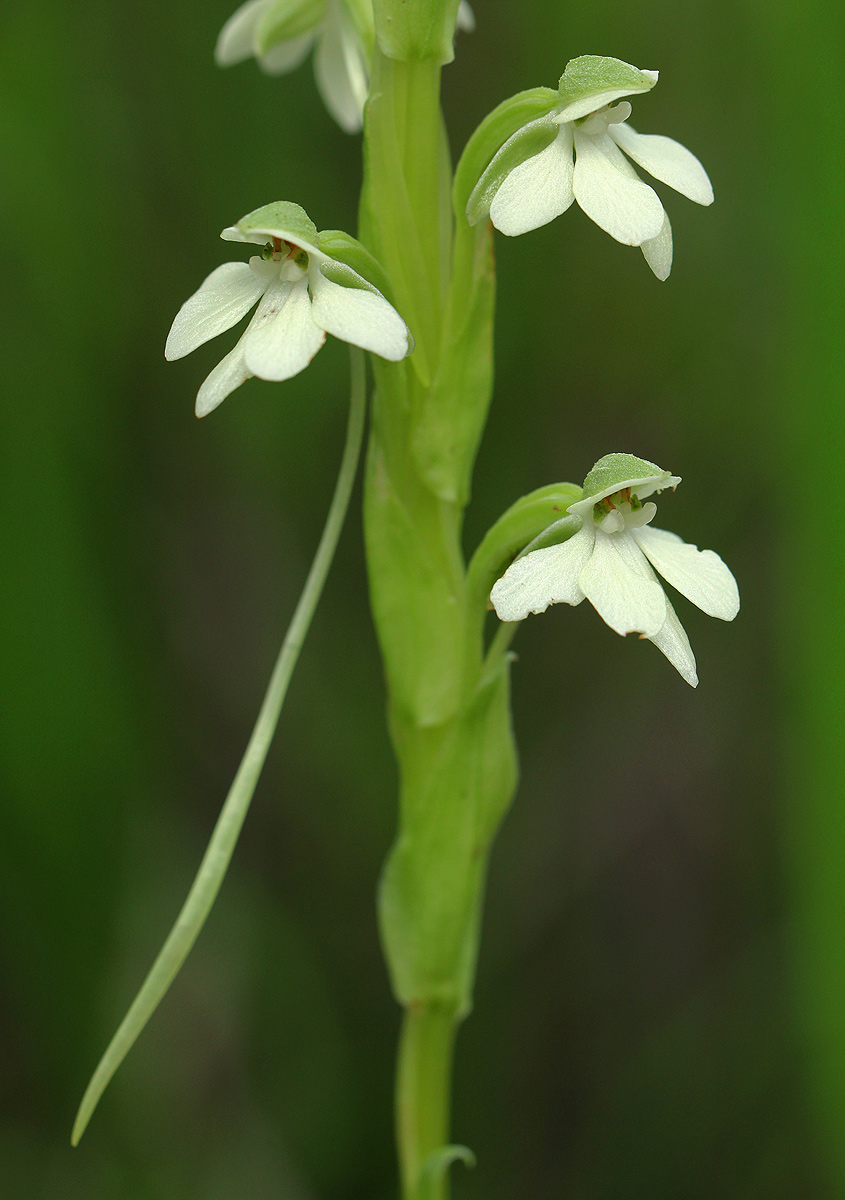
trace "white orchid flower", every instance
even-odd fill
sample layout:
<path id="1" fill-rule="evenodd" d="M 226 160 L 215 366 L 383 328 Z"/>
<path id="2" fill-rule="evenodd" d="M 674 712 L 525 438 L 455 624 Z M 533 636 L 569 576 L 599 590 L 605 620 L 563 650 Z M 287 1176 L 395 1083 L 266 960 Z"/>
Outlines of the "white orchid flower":
<path id="1" fill-rule="evenodd" d="M 257 303 L 258 307 L 234 349 L 214 368 L 202 385 L 196 399 L 196 416 L 205 416 L 252 375 L 271 381 L 283 381 L 303 371 L 323 344 L 327 333 L 395 362 L 409 354 L 414 345 L 405 322 L 380 291 L 351 266 L 320 250 L 314 242 L 332 236 L 320 234 L 301 208 L 296 205 L 280 201 L 255 211 L 221 233 L 222 239 L 264 245 L 264 254 L 254 256 L 247 262 L 229 262 L 215 269 L 181 308 L 172 325 L 165 348 L 166 359 L 177 360 L 236 324 Z M 363 257 L 367 252 L 345 235 L 333 235 L 356 247 Z"/>
<path id="2" fill-rule="evenodd" d="M 650 526 L 658 508 L 653 501 L 642 502 L 667 487 L 675 488 L 681 480 L 653 464 L 630 455 L 614 454 L 599 460 L 585 481 L 583 498 L 570 506 L 566 512 L 580 519 L 582 528 L 565 542 L 532 550 L 516 560 L 492 588 L 491 600 L 499 618 L 505 622 L 521 621 L 530 613 L 539 613 L 555 602 L 577 605 L 586 597 L 606 623 L 622 636 L 633 631 L 654 642 L 689 684 L 697 686 L 696 664 L 687 636 L 652 568 L 706 614 L 728 621 L 734 619 L 739 609 L 738 589 L 732 573 L 716 553 L 687 544 L 678 535 Z"/>
<path id="3" fill-rule="evenodd" d="M 485 209 L 497 230 L 512 237 L 547 224 L 577 202 L 585 214 L 620 243 L 640 247 L 655 276 L 664 281 L 671 271 L 673 250 L 671 225 L 656 191 L 640 179 L 629 159 L 654 177 L 699 204 L 710 205 L 714 198 L 712 185 L 700 161 L 682 145 L 669 137 L 639 134 L 629 123 L 631 105 L 624 97 L 649 91 L 659 79 L 657 71 L 642 71 L 619 60 L 584 56 L 566 65 L 554 110 L 527 123 L 510 136 L 490 163 L 478 185 L 487 196 Z M 536 152 L 537 141 L 548 143 Z M 468 212 L 475 206 L 471 197 Z"/>
<path id="4" fill-rule="evenodd" d="M 369 93 L 369 68 L 373 39 L 373 17 L 371 0 L 247 0 L 226 23 L 219 34 L 215 50 L 215 60 L 219 66 L 231 66 L 254 56 L 263 71 L 271 75 L 288 73 L 296 69 L 313 49 L 315 78 L 319 92 L 329 113 L 345 132 L 354 134 L 362 130 L 364 109 Z M 457 15 L 456 29 L 471 33 L 475 27 L 475 17 L 467 0 L 461 0 Z"/>
<path id="5" fill-rule="evenodd" d="M 362 34 L 344 0 L 307 0 L 304 5 L 285 0 L 247 0 L 223 26 L 216 45 L 215 59 L 219 66 L 230 66 L 254 56 L 262 70 L 269 74 L 281 74 L 293 71 L 314 48 L 314 70 L 318 90 L 330 114 L 345 132 L 354 133 L 361 131 L 369 86 L 368 53 Z M 362 11 L 372 20 L 371 10 L 368 4 Z M 293 32 L 291 36 L 284 36 L 287 29 Z"/>

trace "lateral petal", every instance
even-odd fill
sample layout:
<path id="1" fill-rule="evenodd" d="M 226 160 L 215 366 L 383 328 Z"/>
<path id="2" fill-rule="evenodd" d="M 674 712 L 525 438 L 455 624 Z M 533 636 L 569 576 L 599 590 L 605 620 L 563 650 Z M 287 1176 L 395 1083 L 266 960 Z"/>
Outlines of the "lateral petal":
<path id="1" fill-rule="evenodd" d="M 666 616 L 666 599 L 662 588 L 655 580 L 647 578 L 648 569 L 637 547 L 628 534 L 606 535 L 598 528 L 592 555 L 578 578 L 578 585 L 604 621 L 619 634 L 623 636 L 630 632 L 637 632 L 652 638 L 663 626 Z"/>
<path id="2" fill-rule="evenodd" d="M 311 303 L 307 289 L 306 278 L 293 284 L 282 281 L 269 287 L 245 334 L 244 346 L 246 365 L 252 374 L 269 381 L 280 381 L 293 377 L 308 365 L 325 340 L 325 333 L 311 318 Z"/>
<path id="3" fill-rule="evenodd" d="M 713 202 L 714 196 L 712 185 L 702 164 L 688 149 L 678 142 L 665 136 L 638 134 L 627 122 L 609 126 L 608 133 L 616 144 L 636 163 L 654 177 L 699 204 L 707 206 Z"/>
<path id="4" fill-rule="evenodd" d="M 495 227 L 506 236 L 516 236 L 547 224 L 568 209 L 575 198 L 573 190 L 573 141 L 571 125 L 563 125 L 555 138 L 548 147 L 517 166 L 507 175 L 494 196 L 490 209 L 490 217 Z"/>
<path id="5" fill-rule="evenodd" d="M 666 214 L 661 231 L 656 238 L 650 239 L 642 243 L 640 248 L 649 266 L 657 278 L 662 281 L 666 280 L 670 274 L 673 260 L 673 244 L 672 231 L 668 216 Z"/>
<path id="6" fill-rule="evenodd" d="M 258 57 L 259 66 L 267 75 L 280 75 L 293 71 L 304 61 L 313 45 L 315 36 L 312 30 L 299 36 L 275 44 Z"/>
<path id="7" fill-rule="evenodd" d="M 534 551 L 515 561 L 493 587 L 490 598 L 500 620 L 510 622 L 523 620 L 530 613 L 542 613 L 549 605 L 562 602 L 577 606 L 585 597 L 578 584 L 578 578 L 592 553 L 595 531 L 593 523 L 585 524 L 581 530 L 566 542 Z"/>
<path id="8" fill-rule="evenodd" d="M 329 280 L 318 270 L 311 273 L 309 283 L 312 298 L 311 319 L 322 329 L 343 341 L 356 345 L 391 361 L 399 361 L 409 353 L 409 331 L 404 321 L 384 296 L 369 287 L 347 287 Z M 349 268 L 349 275 L 361 278 Z"/>
<path id="9" fill-rule="evenodd" d="M 315 55 L 314 66 L 317 86 L 328 111 L 344 131 L 351 134 L 359 132 L 363 125 L 363 113 L 369 90 L 367 72 L 359 38 L 343 6 L 335 0 L 330 0 L 326 13 L 325 22 Z"/>
<path id="10" fill-rule="evenodd" d="M 638 246 L 660 234 L 665 216 L 662 204 L 653 189 L 640 180 L 617 146 L 606 133 L 598 136 L 585 135 L 576 128 L 574 133 L 575 163 L 573 186 L 575 197 L 583 211 L 598 225 L 621 243 Z"/>
<path id="11" fill-rule="evenodd" d="M 207 277 L 196 292 L 182 305 L 173 322 L 166 342 L 165 358 L 172 361 L 183 357 L 207 341 L 235 325 L 261 297 L 267 285 L 253 273 L 248 263 L 223 263 Z"/>
<path id="12" fill-rule="evenodd" d="M 254 36 L 259 21 L 270 0 L 247 0 L 225 23 L 218 37 L 214 53 L 215 61 L 219 66 L 233 65 L 250 57 L 254 52 Z"/>
<path id="13" fill-rule="evenodd" d="M 660 630 L 649 639 L 656 645 L 678 671 L 687 683 L 694 687 L 699 686 L 695 658 L 686 633 L 670 602 L 666 597 L 666 619 Z"/>
<path id="14" fill-rule="evenodd" d="M 200 418 L 206 416 L 217 407 L 238 387 L 253 374 L 247 369 L 244 356 L 245 331 L 234 348 L 210 373 L 201 386 L 197 395 L 195 406 L 196 416 Z"/>
<path id="15" fill-rule="evenodd" d="M 683 595 L 707 614 L 725 620 L 734 620 L 739 610 L 740 602 L 737 584 L 729 569 L 713 550 L 700 550 L 671 532 L 649 526 L 645 526 L 633 531 L 633 536 L 645 555 L 660 574 Z"/>

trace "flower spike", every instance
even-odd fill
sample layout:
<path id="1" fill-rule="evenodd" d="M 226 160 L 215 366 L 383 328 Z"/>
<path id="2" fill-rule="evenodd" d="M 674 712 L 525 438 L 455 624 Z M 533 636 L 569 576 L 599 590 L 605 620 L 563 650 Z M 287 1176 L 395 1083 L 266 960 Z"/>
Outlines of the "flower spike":
<path id="1" fill-rule="evenodd" d="M 202 417 L 213 411 L 235 389 L 253 375 L 272 382 L 289 379 L 304 369 L 324 343 L 327 333 L 391 361 L 403 359 L 414 348 L 410 333 L 402 318 L 378 288 L 349 264 L 319 249 L 321 235 L 299 205 L 279 201 L 254 211 L 220 234 L 224 240 L 263 245 L 263 252 L 246 262 L 230 262 L 216 268 L 177 313 L 166 342 L 165 358 L 177 360 L 236 324 L 257 303 L 257 309 L 235 348 L 218 364 L 202 384 L 196 399 L 196 415 Z M 357 262 L 365 261 L 366 252 L 352 239 L 330 230 L 328 245 L 358 247 Z"/>
<path id="2" fill-rule="evenodd" d="M 606 623 L 622 636 L 633 631 L 654 642 L 689 684 L 697 686 L 696 664 L 688 638 L 652 568 L 701 610 L 722 620 L 733 621 L 739 610 L 739 594 L 734 576 L 716 553 L 685 543 L 676 534 L 650 527 L 658 506 L 647 498 L 682 481 L 650 462 L 625 454 L 611 454 L 598 461 L 585 481 L 582 498 L 568 506 L 567 513 L 581 520 L 581 529 L 563 543 L 532 550 L 517 559 L 492 588 L 491 601 L 501 621 L 517 622 L 558 602 L 577 606 L 586 597 Z"/>

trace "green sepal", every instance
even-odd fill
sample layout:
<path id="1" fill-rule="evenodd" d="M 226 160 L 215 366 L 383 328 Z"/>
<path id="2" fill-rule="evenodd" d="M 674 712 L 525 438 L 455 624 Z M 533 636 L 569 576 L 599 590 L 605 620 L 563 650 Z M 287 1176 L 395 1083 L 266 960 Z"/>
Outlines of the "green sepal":
<path id="1" fill-rule="evenodd" d="M 318 236 L 316 227 L 302 208 L 293 202 L 279 201 L 261 207 L 248 214 L 237 222 L 237 229 L 246 236 L 261 234 L 271 237 L 291 234 L 298 240 L 314 245 Z"/>
<path id="2" fill-rule="evenodd" d="M 435 1151 L 426 1158 L 419 1170 L 414 1200 L 436 1200 L 441 1193 L 438 1186 L 448 1171 L 449 1167 L 460 1160 L 467 1168 L 474 1168 L 476 1164 L 475 1154 L 467 1147 L 460 1145 L 446 1145 Z"/>
<path id="3" fill-rule="evenodd" d="M 356 239 L 343 231 L 335 230 L 324 230 L 319 233 L 315 244 L 319 250 L 328 255 L 334 260 L 349 267 L 393 303 L 392 288 L 385 269 L 371 253 Z M 336 279 L 324 269 L 323 273 L 328 278 L 345 286 L 350 286 L 341 278 Z"/>
<path id="4" fill-rule="evenodd" d="M 257 26 L 255 34 L 255 46 L 257 54 L 262 55 L 278 44 L 300 36 L 312 30 L 322 21 L 326 6 L 326 0 L 277 0 L 262 16 Z"/>
<path id="5" fill-rule="evenodd" d="M 540 548 L 539 539 L 548 533 L 551 540 L 541 544 L 556 544 L 566 540 L 577 532 L 581 524 L 577 517 L 567 516 L 567 508 L 582 499 L 582 489 L 572 483 L 556 483 L 538 489 L 520 498 L 497 520 L 484 537 L 471 559 L 468 570 L 468 581 L 471 603 L 486 607 L 491 588 L 515 558 L 530 545 L 532 549 Z"/>
<path id="6" fill-rule="evenodd" d="M 541 87 L 521 92 L 502 102 L 484 119 L 471 136 L 461 156 L 455 174 L 453 197 L 456 216 L 459 221 L 464 213 L 473 225 L 489 212 L 489 204 L 508 171 L 550 143 L 558 131 L 553 125 L 539 136 L 532 129 L 524 143 L 520 140 L 518 149 L 522 157 L 512 162 L 510 153 L 506 156 L 508 163 L 507 170 L 492 169 L 494 161 L 510 140 L 524 127 L 551 115 L 558 105 L 558 93 L 550 88 Z"/>
<path id="7" fill-rule="evenodd" d="M 389 58 L 407 62 L 428 60 L 444 64 L 453 61 L 455 29 L 459 0 L 373 0 L 376 39 L 383 54 Z"/>
<path id="8" fill-rule="evenodd" d="M 671 474 L 655 464 L 626 453 L 614 453 L 602 457 L 593 467 L 585 479 L 583 489 L 583 500 L 593 496 L 606 495 L 634 481 L 650 479 L 663 476 L 669 481 Z"/>
<path id="9" fill-rule="evenodd" d="M 470 703 L 449 723 L 425 730 L 395 719 L 390 727 L 401 770 L 400 823 L 399 835 L 389 855 L 379 887 L 379 912 L 381 933 L 395 996 L 405 1006 L 417 1003 L 449 1005 L 460 1016 L 469 1011 L 478 950 L 484 882 L 490 843 L 512 800 L 517 780 L 517 759 L 510 718 L 509 659 L 506 655 L 478 688 Z"/>
<path id="10" fill-rule="evenodd" d="M 567 65 L 559 82 L 557 105 L 560 116 L 566 120 L 576 120 L 622 96 L 638 94 L 651 90 L 657 81 L 656 72 L 647 73 L 621 60 L 592 55 L 585 55 L 572 60 Z"/>

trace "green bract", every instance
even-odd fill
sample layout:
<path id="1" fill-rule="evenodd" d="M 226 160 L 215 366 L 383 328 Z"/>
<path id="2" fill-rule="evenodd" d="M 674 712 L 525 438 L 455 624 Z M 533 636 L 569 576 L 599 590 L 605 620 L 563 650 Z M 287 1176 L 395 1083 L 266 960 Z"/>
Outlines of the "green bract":
<path id="1" fill-rule="evenodd" d="M 510 715 L 508 660 L 503 658 L 490 678 L 480 683 L 473 698 L 454 719 L 428 728 L 393 720 L 391 727 L 393 742 L 402 770 L 401 812 L 403 825 L 386 863 L 379 890 L 379 918 L 395 994 L 403 1005 L 442 1004 L 463 1015 L 469 1011 L 478 948 L 481 898 L 489 845 L 512 798 L 516 783 L 517 765 Z"/>
<path id="2" fill-rule="evenodd" d="M 255 36 L 256 48 L 260 54 L 264 54 L 280 42 L 287 41 L 306 33 L 315 28 L 323 18 L 327 0 L 278 0 L 275 4 L 271 5 L 263 15 L 258 25 Z"/>
<path id="3" fill-rule="evenodd" d="M 237 222 L 237 230 L 249 239 L 260 236 L 285 238 L 288 233 L 297 239 L 314 245 L 318 236 L 316 227 L 302 208 L 293 202 L 279 201 L 261 207 L 248 214 Z"/>
<path id="4" fill-rule="evenodd" d="M 567 65 L 559 81 L 557 122 L 574 121 L 625 96 L 638 94 L 651 90 L 657 82 L 658 75 L 657 71 L 643 71 L 618 59 L 591 55 L 585 55 L 572 60 Z"/>

